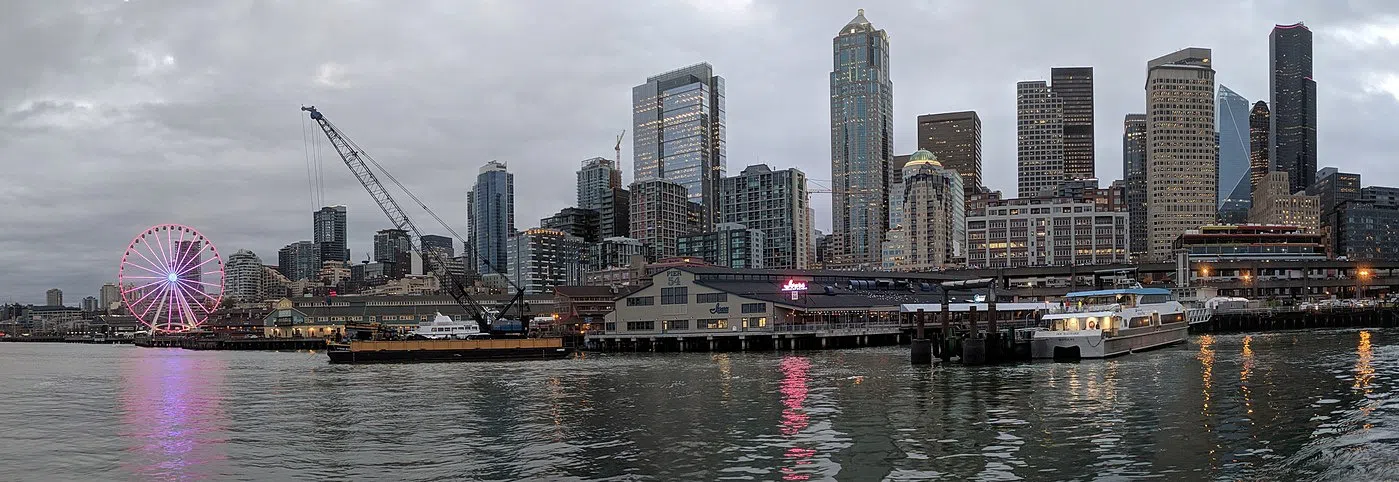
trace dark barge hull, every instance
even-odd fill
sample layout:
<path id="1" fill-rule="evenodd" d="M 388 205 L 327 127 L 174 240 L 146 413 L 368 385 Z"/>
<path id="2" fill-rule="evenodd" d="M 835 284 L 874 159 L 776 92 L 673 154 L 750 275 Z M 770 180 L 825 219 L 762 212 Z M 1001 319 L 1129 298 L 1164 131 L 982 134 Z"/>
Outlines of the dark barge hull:
<path id="1" fill-rule="evenodd" d="M 331 364 L 463 362 L 516 361 L 564 359 L 572 353 L 571 349 L 563 346 L 561 340 L 535 340 L 433 341 L 371 342 L 353 342 L 349 345 L 336 346 L 327 351 Z"/>

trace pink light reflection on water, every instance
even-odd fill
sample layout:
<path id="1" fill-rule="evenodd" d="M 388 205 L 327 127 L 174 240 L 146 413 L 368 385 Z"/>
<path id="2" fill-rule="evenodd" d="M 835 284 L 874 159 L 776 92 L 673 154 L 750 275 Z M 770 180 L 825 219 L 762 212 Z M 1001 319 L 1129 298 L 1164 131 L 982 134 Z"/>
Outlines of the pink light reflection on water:
<path id="1" fill-rule="evenodd" d="M 122 421 L 120 433 L 127 443 L 123 466 L 133 475 L 142 480 L 177 480 L 217 478 L 227 458 L 225 452 L 227 420 L 222 406 L 223 379 L 226 363 L 214 354 L 162 349 L 140 349 L 140 355 L 126 359 L 121 373 L 122 383 L 120 402 Z"/>
<path id="2" fill-rule="evenodd" d="M 808 395 L 807 379 L 811 364 L 810 360 L 804 357 L 787 356 L 782 359 L 780 368 L 784 375 L 780 390 L 783 397 L 782 402 L 784 406 L 780 431 L 784 436 L 795 439 L 809 424 L 809 417 L 805 410 L 804 405 Z M 813 463 L 811 459 L 817 454 L 815 449 L 797 446 L 796 440 L 783 456 L 792 461 L 793 466 L 781 468 L 783 480 L 794 481 L 810 480 L 811 474 L 799 473 L 800 469 Z"/>

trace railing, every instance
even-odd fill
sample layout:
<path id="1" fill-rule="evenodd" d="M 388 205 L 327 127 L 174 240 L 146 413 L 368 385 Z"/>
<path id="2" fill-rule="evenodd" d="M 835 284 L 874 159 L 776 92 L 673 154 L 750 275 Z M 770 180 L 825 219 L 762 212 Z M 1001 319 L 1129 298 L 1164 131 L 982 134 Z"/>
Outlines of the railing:
<path id="1" fill-rule="evenodd" d="M 796 324 L 774 324 L 771 331 L 775 333 L 859 333 L 875 331 L 898 331 L 908 326 L 897 323 L 830 323 Z"/>

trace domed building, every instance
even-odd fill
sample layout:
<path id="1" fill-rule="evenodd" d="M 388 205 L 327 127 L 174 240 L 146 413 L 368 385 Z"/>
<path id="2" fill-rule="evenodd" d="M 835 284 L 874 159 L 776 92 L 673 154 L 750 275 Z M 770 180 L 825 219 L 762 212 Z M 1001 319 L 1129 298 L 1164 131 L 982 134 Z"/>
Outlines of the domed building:
<path id="1" fill-rule="evenodd" d="M 925 150 L 919 150 L 910 156 L 902 171 L 902 225 L 894 229 L 902 229 L 901 235 L 890 236 L 890 240 L 902 238 L 907 244 L 893 269 L 909 271 L 928 271 L 961 266 L 965 262 L 966 222 L 962 178 L 955 170 L 944 167 L 933 154 Z"/>

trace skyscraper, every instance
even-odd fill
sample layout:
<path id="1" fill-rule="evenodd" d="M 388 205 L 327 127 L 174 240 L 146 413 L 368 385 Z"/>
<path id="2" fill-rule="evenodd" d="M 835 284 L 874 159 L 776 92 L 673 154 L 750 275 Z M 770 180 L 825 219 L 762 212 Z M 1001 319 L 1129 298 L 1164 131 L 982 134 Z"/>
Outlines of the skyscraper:
<path id="1" fill-rule="evenodd" d="M 726 164 L 724 78 L 714 75 L 710 63 L 700 63 L 648 78 L 646 82 L 633 88 L 634 178 L 636 182 L 664 179 L 681 185 L 687 189 L 689 200 L 704 207 L 701 222 L 711 225 L 717 213 L 716 199 L 719 180 L 724 176 Z"/>
<path id="2" fill-rule="evenodd" d="M 1216 192 L 1217 196 L 1217 207 L 1220 222 L 1234 224 L 1245 222 L 1251 202 L 1252 183 L 1250 173 L 1250 144 L 1249 103 L 1247 99 L 1221 84 L 1218 88 L 1216 116 L 1216 124 L 1219 131 L 1219 178 Z"/>
<path id="3" fill-rule="evenodd" d="M 1051 70 L 1051 90 L 1062 100 L 1063 134 L 1063 154 L 1064 174 L 1066 180 L 1096 178 L 1094 142 L 1094 84 L 1092 67 L 1056 67 Z"/>
<path id="4" fill-rule="evenodd" d="M 176 256 L 174 269 L 178 275 L 179 279 L 189 281 L 184 286 L 189 289 L 203 289 L 202 278 L 202 272 L 211 271 L 210 267 L 202 266 L 202 252 L 203 244 L 193 241 L 178 241 L 175 247 Z"/>
<path id="5" fill-rule="evenodd" d="M 1123 174 L 1125 183 L 1124 196 L 1129 212 L 1129 252 L 1134 257 L 1143 257 L 1147 250 L 1147 209 L 1146 148 L 1147 118 L 1145 114 L 1127 114 L 1124 119 L 1123 150 Z"/>
<path id="6" fill-rule="evenodd" d="M 721 184 L 721 206 L 722 222 L 740 224 L 760 231 L 764 241 L 761 266 L 770 269 L 805 269 L 809 267 L 808 252 L 810 248 L 809 199 L 805 174 L 796 168 L 774 171 L 764 163 L 747 167 L 737 176 L 725 178 Z"/>
<path id="7" fill-rule="evenodd" d="M 577 200 L 576 207 L 589 210 L 600 210 L 605 196 L 611 195 L 611 189 L 621 188 L 621 171 L 613 160 L 599 157 L 583 160 L 582 166 L 577 172 Z"/>
<path id="8" fill-rule="evenodd" d="M 881 240 L 888 227 L 889 162 L 893 156 L 892 83 L 889 74 L 889 41 L 885 31 L 877 29 L 865 18 L 863 9 L 859 9 L 856 16 L 833 38 L 833 69 L 830 74 L 833 225 L 838 242 L 838 259 L 831 264 L 842 268 L 877 267 L 882 263 Z"/>
<path id="9" fill-rule="evenodd" d="M 1251 192 L 1255 192 L 1268 172 L 1272 171 L 1273 167 L 1270 161 L 1271 141 L 1271 116 L 1267 102 L 1259 100 L 1254 104 L 1249 116 L 1250 138 L 1250 150 L 1249 155 L 1251 186 Z"/>
<path id="10" fill-rule="evenodd" d="M 389 279 L 401 279 L 412 272 L 412 245 L 410 235 L 404 230 L 394 228 L 381 230 L 373 236 L 373 260 L 386 266 Z"/>
<path id="11" fill-rule="evenodd" d="M 1312 32 L 1301 22 L 1291 25 L 1276 25 L 1269 36 L 1271 74 L 1270 79 L 1271 134 L 1270 157 L 1278 170 L 1288 171 L 1291 193 L 1302 191 L 1314 183 L 1317 164 L 1316 84 L 1312 77 Z"/>
<path id="12" fill-rule="evenodd" d="M 981 122 L 976 112 L 971 111 L 919 115 L 917 119 L 918 149 L 928 151 L 937 157 L 943 166 L 959 173 L 962 177 L 965 197 L 978 193 L 981 185 L 982 163 Z M 891 204 L 898 204 L 903 201 L 891 199 Z"/>
<path id="13" fill-rule="evenodd" d="M 893 269 L 918 271 L 935 270 L 960 265 L 965 262 L 966 224 L 964 192 L 961 175 L 943 167 L 935 155 L 924 149 L 913 153 L 903 169 L 904 203 L 904 218 L 903 233 L 907 243 L 902 262 L 896 262 Z"/>
<path id="14" fill-rule="evenodd" d="M 278 251 L 278 271 L 290 281 L 297 281 L 314 278 L 320 267 L 320 245 L 312 241 L 303 240 L 290 244 Z"/>
<path id="15" fill-rule="evenodd" d="M 1147 109 L 1147 195 L 1148 259 L 1156 261 L 1171 260 L 1173 241 L 1184 232 L 1215 222 L 1217 214 L 1216 189 L 1218 183 L 1215 116 L 1215 73 L 1211 61 L 1211 50 L 1204 48 L 1187 48 L 1149 61 L 1147 66 L 1146 101 Z"/>
<path id="16" fill-rule="evenodd" d="M 46 291 L 46 306 L 62 306 L 63 302 L 63 295 L 62 290 L 55 288 Z"/>
<path id="17" fill-rule="evenodd" d="M 318 243 L 320 262 L 331 261 L 350 262 L 350 254 L 347 243 L 347 208 L 343 205 L 323 207 L 313 214 L 313 242 Z"/>
<path id="18" fill-rule="evenodd" d="M 1064 127 L 1063 100 L 1043 81 L 1022 81 L 1017 84 L 1017 138 L 1018 196 L 1022 198 L 1034 197 L 1043 189 L 1056 187 L 1065 180 L 1064 149 Z"/>
<path id="19" fill-rule="evenodd" d="M 433 273 L 435 269 L 433 258 L 429 253 L 436 251 L 441 254 L 444 260 L 449 260 L 455 257 L 455 241 L 451 238 L 444 235 L 421 235 L 420 241 L 423 257 L 424 273 Z"/>
<path id="20" fill-rule="evenodd" d="M 107 283 L 102 285 L 99 296 L 100 310 L 108 310 L 112 304 L 121 301 L 120 290 L 115 283 Z"/>
<path id="21" fill-rule="evenodd" d="M 260 258 L 254 253 L 248 250 L 241 249 L 229 256 L 225 269 L 225 296 L 239 302 L 252 302 L 261 301 L 262 295 L 262 284 L 264 267 Z"/>
<path id="22" fill-rule="evenodd" d="M 480 168 L 475 186 L 468 194 L 468 230 L 470 234 L 471 251 L 475 256 L 476 272 L 480 274 L 505 273 L 504 269 L 507 258 L 507 239 L 515 232 L 513 174 L 509 173 L 505 164 L 497 161 L 490 161 Z"/>
<path id="23" fill-rule="evenodd" d="M 662 179 L 655 180 L 636 182 L 631 185 L 629 202 L 630 237 L 639 241 L 651 248 L 658 258 L 676 256 L 678 237 L 689 232 L 688 213 L 692 204 L 686 200 L 684 186 Z"/>

